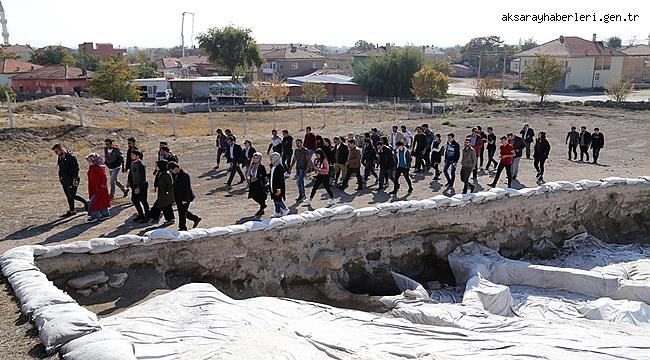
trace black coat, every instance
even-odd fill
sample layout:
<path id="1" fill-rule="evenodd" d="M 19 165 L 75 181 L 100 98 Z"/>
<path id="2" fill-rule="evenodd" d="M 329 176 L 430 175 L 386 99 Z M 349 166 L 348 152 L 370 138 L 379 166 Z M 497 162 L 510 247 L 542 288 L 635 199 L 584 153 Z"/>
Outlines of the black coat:
<path id="1" fill-rule="evenodd" d="M 59 178 L 62 183 L 71 183 L 75 180 L 79 180 L 79 165 L 76 157 L 72 154 L 67 151 L 64 155 L 59 157 L 57 161 Z"/>
<path id="2" fill-rule="evenodd" d="M 427 136 L 423 133 L 419 133 L 414 136 L 414 141 L 413 146 L 414 152 L 419 153 L 421 153 L 425 151 L 427 147 Z"/>
<path id="3" fill-rule="evenodd" d="M 581 145 L 584 141 L 584 146 L 588 146 L 587 147 L 591 144 L 591 135 L 589 132 L 585 131 L 586 132 L 580 132 L 579 135 L 578 140 L 578 144 Z"/>
<path id="4" fill-rule="evenodd" d="M 592 135 L 591 133 L 591 147 L 594 148 L 603 148 L 604 146 L 604 135 L 601 133 L 595 134 L 597 133 L 593 133 Z"/>
<path id="5" fill-rule="evenodd" d="M 231 157 L 230 151 L 230 147 L 226 148 L 225 152 L 225 156 L 227 160 L 227 163 L 231 163 L 233 162 L 238 163 L 241 159 L 243 151 L 241 146 L 237 144 L 234 144 L 233 152 L 233 156 Z"/>
<path id="6" fill-rule="evenodd" d="M 174 183 L 174 198 L 177 203 L 184 202 L 188 203 L 193 201 L 195 197 L 192 190 L 191 185 L 190 176 L 185 172 L 181 169 L 179 173 L 175 176 Z"/>
<path id="7" fill-rule="evenodd" d="M 523 149 L 527 148 L 526 147 L 526 144 L 522 137 L 514 136 L 512 141 L 510 142 L 513 147 L 515 151 L 515 156 L 513 157 L 521 157 L 523 153 Z"/>
<path id="8" fill-rule="evenodd" d="M 383 149 L 381 151 L 377 150 L 378 157 L 378 161 L 379 165 L 382 170 L 390 170 L 395 168 L 395 159 L 392 150 L 388 147 L 384 145 Z"/>
<path id="9" fill-rule="evenodd" d="M 523 128 L 520 132 L 521 136 L 526 143 L 531 143 L 533 142 L 535 138 L 535 134 L 533 129 L 529 127 L 527 132 Z"/>
<path id="10" fill-rule="evenodd" d="M 256 181 L 252 181 L 249 186 L 249 191 L 248 198 L 254 199 L 256 201 L 265 201 L 267 198 L 267 173 L 264 165 L 260 164 L 259 163 L 257 172 Z"/>
<path id="11" fill-rule="evenodd" d="M 269 187 L 271 195 L 271 199 L 278 201 L 282 201 L 286 198 L 285 179 L 284 175 L 285 171 L 284 167 L 279 163 L 275 169 L 276 170 L 269 170 L 269 176 L 270 180 L 269 183 Z M 275 194 L 278 189 L 281 193 L 278 195 Z"/>
<path id="12" fill-rule="evenodd" d="M 256 152 L 256 150 L 255 148 L 251 146 L 248 151 L 247 153 L 245 149 L 242 149 L 241 163 L 245 166 L 248 166 L 251 162 L 253 156 Z"/>
<path id="13" fill-rule="evenodd" d="M 338 149 L 336 149 L 336 145 L 334 148 L 335 160 L 336 163 L 341 164 L 346 164 L 348 160 L 349 154 L 349 149 L 346 144 L 340 143 Z"/>
<path id="14" fill-rule="evenodd" d="M 283 137 L 281 145 L 282 153 L 286 153 L 291 154 L 293 151 L 293 137 L 289 135 L 285 136 L 287 137 Z"/>
<path id="15" fill-rule="evenodd" d="M 370 164 L 374 163 L 377 159 L 377 153 L 375 148 L 371 145 L 366 145 L 363 151 L 362 159 L 362 163 L 365 164 Z"/>
<path id="16" fill-rule="evenodd" d="M 544 160 L 548 158 L 551 149 L 549 141 L 545 139 L 543 140 L 537 140 L 534 147 L 534 151 L 533 158 L 540 160 Z"/>
<path id="17" fill-rule="evenodd" d="M 324 145 L 321 149 L 322 149 L 327 159 L 330 166 L 334 166 L 333 165 L 335 161 L 335 154 L 332 146 L 328 146 L 330 147 Z"/>

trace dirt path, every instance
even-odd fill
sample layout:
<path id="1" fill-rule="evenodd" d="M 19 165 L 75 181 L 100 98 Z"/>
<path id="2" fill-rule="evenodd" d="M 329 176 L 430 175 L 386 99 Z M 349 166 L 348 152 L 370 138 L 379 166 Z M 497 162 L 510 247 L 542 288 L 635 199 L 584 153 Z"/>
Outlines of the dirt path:
<path id="1" fill-rule="evenodd" d="M 650 163 L 642 159 L 650 145 L 645 134 L 650 132 L 650 113 L 575 107 L 566 107 L 561 109 L 540 111 L 499 109 L 481 110 L 428 120 L 430 127 L 439 133 L 455 132 L 460 139 L 469 131 L 468 127 L 477 125 L 494 127 L 497 135 L 519 131 L 524 122 L 528 122 L 535 131 L 547 131 L 552 148 L 546 167 L 545 181 L 564 180 L 597 179 L 612 176 L 632 177 L 650 174 Z M 3 175 L 0 188 L 0 212 L 3 220 L 0 224 L 0 253 L 12 247 L 25 244 L 54 244 L 129 233 L 140 234 L 156 227 L 132 223 L 130 219 L 135 212 L 127 199 L 116 199 L 111 218 L 99 223 L 86 224 L 84 214 L 66 220 L 58 217 L 66 211 L 65 199 L 56 177 L 56 162 L 54 156 L 45 152 L 31 162 L 18 163 L 0 160 L 0 171 Z M 203 218 L 201 227 L 221 226 L 249 220 L 257 209 L 256 204 L 248 198 L 243 183 L 229 188 L 225 185 L 227 176 L 223 163 L 221 169 L 214 170 L 213 136 L 193 136 L 169 140 L 173 151 L 179 156 L 181 164 L 191 176 L 196 197 L 190 209 Z M 8 285 L 2 284 L 0 294 L 0 339 L 0 359 L 18 359 L 39 354 L 38 339 L 29 338 L 35 332 L 19 317 L 18 308 L 11 298 Z M 441 193 L 444 182 L 433 182 L 431 174 L 412 176 L 415 191 L 409 197 L 403 189 L 396 197 L 377 191 L 375 185 L 356 194 L 352 185 L 345 192 L 335 189 L 337 204 L 348 204 L 358 207 L 380 202 L 408 199 L 424 199 Z M 590 130 L 599 126 L 605 135 L 606 146 L 601 155 L 601 166 L 566 160 L 565 135 L 571 125 L 586 125 Z M 361 133 L 374 126 L 386 132 L 393 123 L 386 121 L 379 123 L 375 120 L 362 123 L 330 125 L 316 133 L 328 137 L 345 134 L 349 131 Z M 536 186 L 532 160 L 522 159 L 518 186 L 525 187 Z M 301 212 L 308 209 L 293 201 L 297 195 L 295 184 L 291 179 L 287 184 L 288 193 L 287 198 L 293 212 Z M 251 124 L 252 139 L 257 150 L 267 150 L 267 134 L 255 132 L 255 124 Z M 487 188 L 486 184 L 492 180 L 489 174 L 479 173 L 478 189 Z M 153 171 L 154 151 L 149 150 L 144 157 L 149 171 Z M 150 135 L 143 146 L 147 149 L 155 149 L 159 138 Z M 314 208 L 326 205 L 320 198 L 321 190 L 312 204 Z M 403 121 L 410 129 L 420 124 L 420 120 Z M 462 188 L 458 173 L 454 191 L 460 192 Z M 82 176 L 81 194 L 85 195 L 86 179 Z M 440 125 L 444 121 L 452 122 L 454 127 Z M 506 186 L 503 174 L 500 186 Z M 307 180 L 307 192 L 311 187 L 311 181 Z M 154 196 L 150 193 L 149 198 L 152 204 Z M 290 128 L 296 137 L 297 129 Z M 322 124 L 308 124 L 318 128 Z M 264 218 L 270 218 L 271 209 Z"/>

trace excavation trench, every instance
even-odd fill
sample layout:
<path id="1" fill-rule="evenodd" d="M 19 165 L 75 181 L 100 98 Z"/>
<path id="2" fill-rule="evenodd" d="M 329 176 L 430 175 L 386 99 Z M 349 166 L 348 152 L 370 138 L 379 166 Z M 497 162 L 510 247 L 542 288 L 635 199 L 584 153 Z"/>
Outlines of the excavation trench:
<path id="1" fill-rule="evenodd" d="M 239 299 L 261 296 L 278 296 L 319 302 L 347 308 L 381 311 L 383 306 L 377 301 L 378 296 L 399 294 L 389 272 L 399 272 L 423 284 L 432 282 L 454 286 L 456 282 L 447 262 L 447 256 L 460 245 L 472 240 L 498 250 L 506 257 L 516 258 L 546 250 L 549 244 L 561 246 L 563 241 L 583 232 L 588 232 L 607 242 L 648 241 L 647 233 L 650 228 L 650 185 L 601 187 L 578 191 L 549 192 L 533 198 L 522 196 L 452 207 L 442 207 L 411 212 L 382 213 L 364 217 L 357 216 L 344 219 L 322 219 L 295 226 L 223 236 L 209 236 L 183 241 L 171 241 L 154 244 L 124 246 L 109 252 L 97 254 L 64 254 L 49 258 L 36 257 L 36 264 L 57 286 L 68 291 L 79 303 L 89 306 L 100 315 L 110 315 L 161 292 L 194 282 L 208 282 L 232 298 Z M 107 275 L 124 272 L 130 275 L 124 286 L 84 297 L 67 288 L 68 279 L 103 270 Z"/>

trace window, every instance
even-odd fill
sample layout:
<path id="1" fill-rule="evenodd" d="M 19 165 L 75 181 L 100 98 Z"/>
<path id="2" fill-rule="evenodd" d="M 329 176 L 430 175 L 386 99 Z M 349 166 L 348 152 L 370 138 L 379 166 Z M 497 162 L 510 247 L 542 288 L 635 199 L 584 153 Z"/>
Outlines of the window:
<path id="1" fill-rule="evenodd" d="M 595 82 L 596 81 L 599 81 L 599 73 L 596 73 L 594 77 Z"/>
<path id="2" fill-rule="evenodd" d="M 300 65 L 296 62 L 292 62 L 294 63 L 291 63 L 291 70 L 298 70 L 299 66 Z"/>
<path id="3" fill-rule="evenodd" d="M 648 74 L 643 74 L 642 77 L 642 81 L 644 82 L 648 82 Z"/>
<path id="4" fill-rule="evenodd" d="M 603 57 L 596 57 L 595 62 L 595 70 L 610 70 L 611 66 L 611 58 L 610 56 L 607 56 Z"/>
<path id="5" fill-rule="evenodd" d="M 25 89 L 24 86 L 19 86 L 19 93 L 25 93 Z"/>
<path id="6" fill-rule="evenodd" d="M 61 87 L 55 87 L 55 91 L 56 95 L 62 95 L 63 93 L 63 88 Z"/>
<path id="7" fill-rule="evenodd" d="M 650 61 L 644 61 L 644 67 L 646 68 L 650 68 Z"/>
<path id="8" fill-rule="evenodd" d="M 312 64 L 312 68 L 315 69 L 319 69 L 320 67 L 320 66 L 319 62 L 313 62 Z"/>

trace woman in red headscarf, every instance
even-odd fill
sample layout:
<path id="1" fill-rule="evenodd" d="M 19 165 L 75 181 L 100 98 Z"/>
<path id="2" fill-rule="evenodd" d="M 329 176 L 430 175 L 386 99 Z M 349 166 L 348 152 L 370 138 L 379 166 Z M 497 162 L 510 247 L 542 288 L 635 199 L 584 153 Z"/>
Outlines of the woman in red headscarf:
<path id="1" fill-rule="evenodd" d="M 88 172 L 88 184 L 89 204 L 88 217 L 87 221 L 92 222 L 110 216 L 109 209 L 111 202 L 107 184 L 108 180 L 106 174 L 103 157 L 95 153 L 92 153 L 85 157 L 89 165 Z"/>

